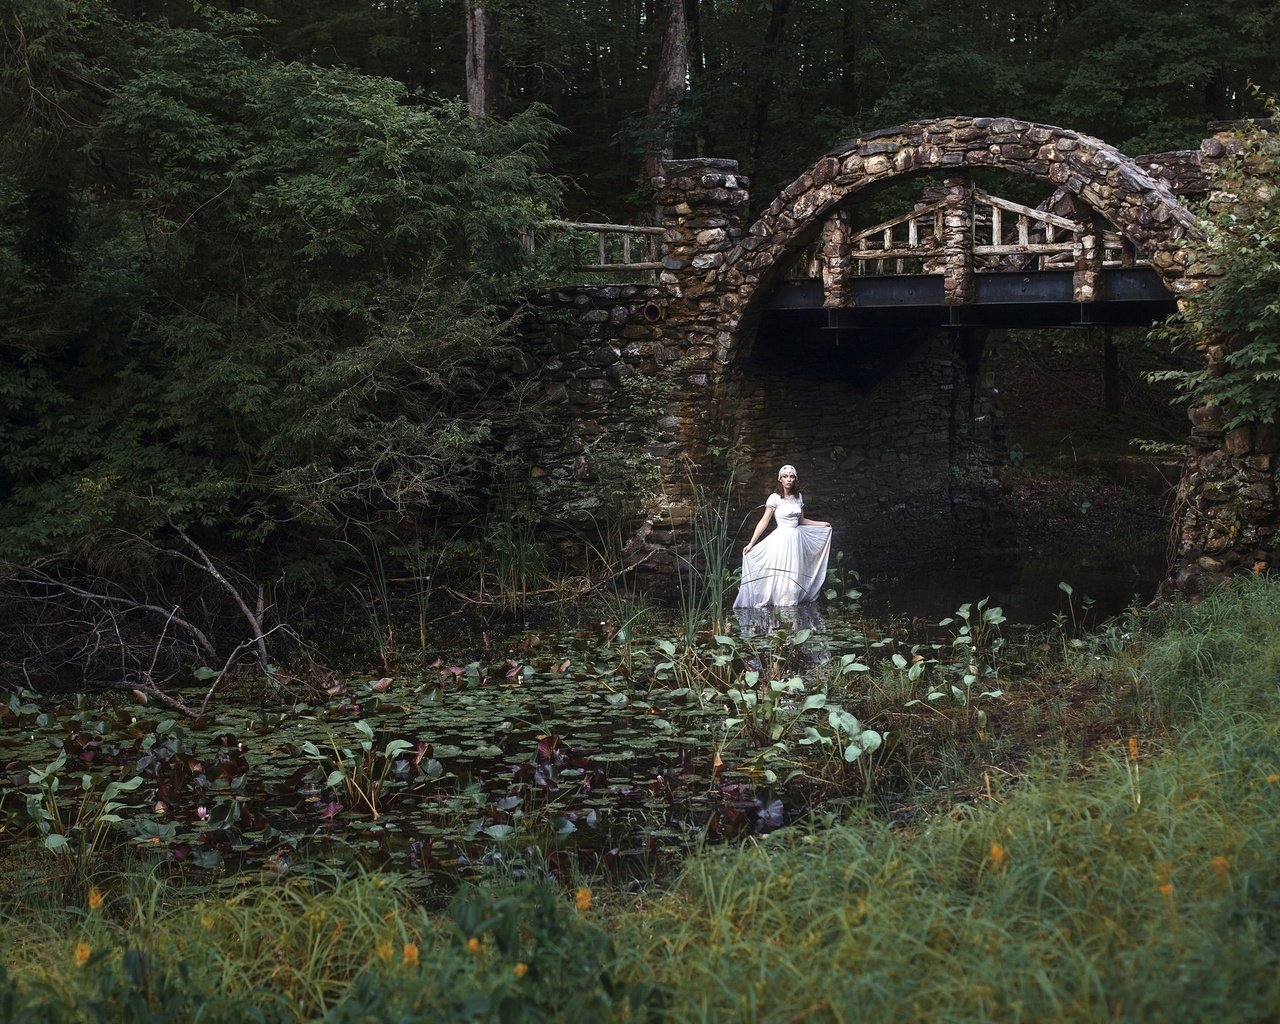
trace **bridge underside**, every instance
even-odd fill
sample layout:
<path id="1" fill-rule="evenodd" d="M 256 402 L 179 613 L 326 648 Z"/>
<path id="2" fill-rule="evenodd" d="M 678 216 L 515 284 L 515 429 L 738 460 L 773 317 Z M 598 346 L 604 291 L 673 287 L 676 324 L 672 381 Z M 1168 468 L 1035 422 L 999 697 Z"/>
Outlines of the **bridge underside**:
<path id="1" fill-rule="evenodd" d="M 821 318 L 825 328 L 847 331 L 910 327 L 1032 327 L 1147 326 L 1175 312 L 1175 300 L 1151 267 L 1105 269 L 1102 273 L 1101 298 L 1091 302 L 1074 302 L 1072 271 L 1035 271 L 976 274 L 974 301 L 961 305 L 944 302 L 944 274 L 859 276 L 848 281 L 849 303 L 836 307 L 824 306 L 824 291 L 821 279 L 789 280 L 777 284 L 759 309 L 767 320 L 779 321 L 798 313 L 806 322 Z"/>

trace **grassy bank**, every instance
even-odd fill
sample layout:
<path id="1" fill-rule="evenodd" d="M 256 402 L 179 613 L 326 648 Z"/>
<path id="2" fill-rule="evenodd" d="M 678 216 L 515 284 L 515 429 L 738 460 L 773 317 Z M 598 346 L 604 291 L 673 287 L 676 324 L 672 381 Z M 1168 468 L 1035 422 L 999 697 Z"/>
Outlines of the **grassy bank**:
<path id="1" fill-rule="evenodd" d="M 691 857 L 673 888 L 643 897 L 523 881 L 463 891 L 444 914 L 421 910 L 398 877 L 268 879 L 193 899 L 146 875 L 126 874 L 105 888 L 102 907 L 50 905 L 3 921 L 0 1020 L 68 1020 L 569 1020 L 1270 1020 L 1280 1005 L 1280 857 L 1280 582 L 1257 578 L 1192 607 L 1167 608 L 1126 645 L 1071 648 L 1067 669 L 1112 716 L 1112 739 L 1076 745 L 1063 742 L 1060 724 L 1016 783 L 896 826 L 872 814 L 785 831 L 751 845 L 714 848 Z"/>

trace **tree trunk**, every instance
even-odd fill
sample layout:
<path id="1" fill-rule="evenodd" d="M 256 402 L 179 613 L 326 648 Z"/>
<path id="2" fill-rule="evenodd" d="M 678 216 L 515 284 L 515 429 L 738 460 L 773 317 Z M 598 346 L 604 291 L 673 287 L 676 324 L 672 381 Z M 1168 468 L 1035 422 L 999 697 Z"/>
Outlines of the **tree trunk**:
<path id="1" fill-rule="evenodd" d="M 686 88 L 689 67 L 688 62 L 687 30 L 684 0 L 669 0 L 668 14 L 659 57 L 656 79 L 649 97 L 648 112 L 651 135 L 645 162 L 645 172 L 649 178 L 661 173 L 661 160 L 671 158 L 673 151 L 674 119 L 679 101 Z"/>
<path id="2" fill-rule="evenodd" d="M 860 42 L 859 36 L 860 22 L 859 13 L 852 4 L 846 4 L 841 12 L 840 71 L 840 104 L 842 112 L 846 114 L 856 114 L 859 110 L 859 77 L 857 63 L 857 55 Z"/>
<path id="3" fill-rule="evenodd" d="M 486 0 L 467 0 L 465 9 L 467 45 L 465 63 L 467 101 L 474 120 L 498 116 L 498 99 L 497 14 L 493 9 L 485 6 Z"/>
<path id="4" fill-rule="evenodd" d="M 699 0 L 683 0 L 686 25 L 687 55 L 689 70 L 689 88 L 695 100 L 701 99 L 705 93 L 706 69 L 702 35 Z M 702 117 L 695 110 L 694 127 L 696 155 L 701 156 L 708 152 L 708 142 Z"/>
<path id="5" fill-rule="evenodd" d="M 747 148 L 750 173 L 757 173 L 762 140 L 767 123 L 768 109 L 775 86 L 772 71 L 773 64 L 783 36 L 792 0 L 772 0 L 770 17 L 761 51 L 760 73 L 753 103 Z"/>

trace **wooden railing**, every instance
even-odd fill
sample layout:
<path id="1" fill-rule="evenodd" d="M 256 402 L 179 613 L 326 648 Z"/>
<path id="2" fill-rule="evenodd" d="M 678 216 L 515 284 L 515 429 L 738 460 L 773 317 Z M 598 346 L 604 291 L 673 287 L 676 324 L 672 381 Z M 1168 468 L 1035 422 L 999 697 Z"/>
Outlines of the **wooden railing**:
<path id="1" fill-rule="evenodd" d="M 981 272 L 1073 269 L 1081 225 L 1067 217 L 974 190 L 972 249 L 976 269 Z M 848 235 L 844 255 L 853 262 L 849 270 L 857 276 L 941 273 L 943 226 L 946 203 L 944 199 L 921 204 L 911 211 Z M 1140 258 L 1129 241 L 1114 230 L 1102 231 L 1103 267 L 1128 267 L 1148 264 Z M 808 277 L 820 276 L 819 253 L 822 243 L 820 238 L 796 264 L 795 272 Z"/>
<path id="2" fill-rule="evenodd" d="M 627 275 L 635 279 L 653 281 L 661 268 L 659 241 L 664 232 L 661 227 L 551 220 L 544 222 L 544 231 L 524 233 L 525 248 L 532 254 L 549 245 L 567 247 L 566 255 L 572 264 L 572 273 L 576 275 Z M 585 242 L 583 235 L 595 235 L 594 245 Z"/>

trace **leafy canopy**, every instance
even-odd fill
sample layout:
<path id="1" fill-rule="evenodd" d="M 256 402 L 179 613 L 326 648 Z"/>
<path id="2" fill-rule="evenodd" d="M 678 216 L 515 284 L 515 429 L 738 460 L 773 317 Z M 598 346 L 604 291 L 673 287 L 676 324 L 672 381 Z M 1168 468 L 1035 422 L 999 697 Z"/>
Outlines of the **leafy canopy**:
<path id="1" fill-rule="evenodd" d="M 1260 123 L 1251 123 L 1243 130 L 1242 151 L 1216 171 L 1216 193 L 1205 212 L 1207 239 L 1194 245 L 1192 271 L 1217 277 L 1211 286 L 1185 297 L 1178 313 L 1160 330 L 1160 335 L 1182 348 L 1208 347 L 1211 354 L 1221 345 L 1222 355 L 1191 371 L 1162 371 L 1152 377 L 1173 381 L 1188 400 L 1198 405 L 1216 405 L 1225 411 L 1227 428 L 1276 422 L 1280 412 L 1280 147 L 1275 136 Z M 1269 109 L 1276 114 L 1275 100 L 1270 100 Z"/>
<path id="2" fill-rule="evenodd" d="M 558 204 L 558 183 L 541 169 L 554 127 L 537 107 L 502 123 L 474 125 L 459 101 L 411 102 L 402 84 L 337 68 L 280 60 L 263 51 L 256 17 L 200 9 L 193 24 L 123 19 L 101 0 L 17 0 L 0 9 L 6 60 L 0 100 L 11 128 L 0 148 L 0 555 L 13 561 L 63 550 L 112 527 L 145 534 L 166 524 L 214 529 L 251 545 L 306 550 L 324 524 L 403 518 L 456 498 L 491 465 L 494 424 L 515 415 L 495 368 L 507 354 L 507 324 L 534 277 L 519 237 Z"/>

